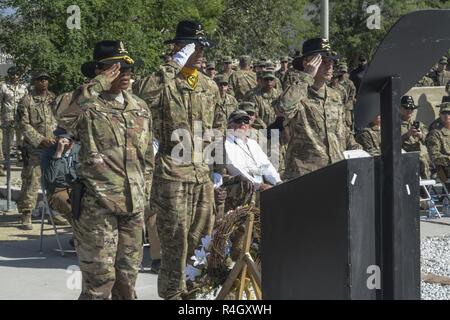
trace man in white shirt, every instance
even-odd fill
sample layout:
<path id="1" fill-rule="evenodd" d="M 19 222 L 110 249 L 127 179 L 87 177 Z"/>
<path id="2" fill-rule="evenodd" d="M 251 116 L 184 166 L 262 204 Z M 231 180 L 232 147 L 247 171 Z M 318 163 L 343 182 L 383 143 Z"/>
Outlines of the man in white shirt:
<path id="1" fill-rule="evenodd" d="M 279 174 L 259 145 L 257 141 L 246 137 L 250 127 L 250 118 L 246 112 L 241 110 L 237 110 L 230 115 L 229 120 L 229 124 L 225 143 L 226 161 L 226 167 L 229 174 L 233 176 L 241 175 L 251 181 L 256 190 L 263 191 L 281 182 Z"/>
<path id="2" fill-rule="evenodd" d="M 250 118 L 246 112 L 242 110 L 235 110 L 229 117 L 227 134 L 224 146 L 225 160 L 223 165 L 216 165 L 216 173 L 219 172 L 223 177 L 223 184 L 216 184 L 216 187 L 226 191 L 225 212 L 236 208 L 236 207 L 248 204 L 254 200 L 255 191 L 264 191 L 282 182 L 279 174 L 257 142 L 247 136 L 249 132 L 250 124 Z M 215 193 L 220 193 L 217 189 Z"/>

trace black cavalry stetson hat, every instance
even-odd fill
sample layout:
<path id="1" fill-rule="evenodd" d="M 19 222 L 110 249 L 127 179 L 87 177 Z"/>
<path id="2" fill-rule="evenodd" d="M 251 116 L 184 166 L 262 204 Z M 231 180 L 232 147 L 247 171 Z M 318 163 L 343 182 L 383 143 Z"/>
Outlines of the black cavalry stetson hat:
<path id="1" fill-rule="evenodd" d="M 194 21 L 184 20 L 178 23 L 176 30 L 176 34 L 174 39 L 169 40 L 164 42 L 167 44 L 178 42 L 185 43 L 191 43 L 196 42 L 200 43 L 204 47 L 213 47 L 214 45 L 207 37 L 203 28 L 202 24 Z"/>
<path id="2" fill-rule="evenodd" d="M 341 57 L 334 51 L 332 51 L 331 46 L 328 40 L 323 38 L 313 38 L 307 40 L 303 43 L 302 50 L 302 55 L 294 58 L 292 65 L 297 69 L 301 69 L 302 65 L 303 58 L 308 56 L 313 55 L 318 53 L 323 56 L 333 60 L 337 60 Z"/>
<path id="3" fill-rule="evenodd" d="M 114 40 L 102 40 L 104 41 L 97 42 L 94 49 L 93 57 L 93 61 L 85 62 L 81 67 L 81 71 L 83 75 L 89 78 L 93 78 L 96 76 L 95 71 L 96 67 L 102 64 L 111 65 L 116 63 L 120 63 L 122 69 L 130 68 L 134 67 L 134 60 L 130 56 L 122 41 Z"/>
<path id="4" fill-rule="evenodd" d="M 406 109 L 417 109 L 418 107 L 415 103 L 413 98 L 414 97 L 405 95 L 401 99 L 401 106 L 405 108 Z"/>

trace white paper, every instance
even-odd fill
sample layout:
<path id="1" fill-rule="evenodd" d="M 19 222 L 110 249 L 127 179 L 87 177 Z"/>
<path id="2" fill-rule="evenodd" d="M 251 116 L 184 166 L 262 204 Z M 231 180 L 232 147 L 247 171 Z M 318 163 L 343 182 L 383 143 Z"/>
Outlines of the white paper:
<path id="1" fill-rule="evenodd" d="M 347 159 L 364 158 L 371 157 L 371 155 L 365 151 L 363 150 L 347 150 L 343 152 L 344 158 Z"/>

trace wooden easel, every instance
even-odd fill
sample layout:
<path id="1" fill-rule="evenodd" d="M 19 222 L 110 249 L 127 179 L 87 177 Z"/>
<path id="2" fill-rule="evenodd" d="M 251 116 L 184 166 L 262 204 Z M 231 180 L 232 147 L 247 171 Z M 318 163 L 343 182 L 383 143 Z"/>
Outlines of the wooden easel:
<path id="1" fill-rule="evenodd" d="M 256 264 L 250 254 L 250 248 L 252 240 L 254 217 L 254 213 L 249 213 L 246 223 L 244 249 L 235 265 L 229 275 L 217 297 L 216 300 L 222 300 L 230 293 L 234 283 L 239 276 L 238 300 L 242 300 L 246 279 L 249 278 L 253 286 L 257 300 L 262 300 L 261 285 L 261 276 Z"/>

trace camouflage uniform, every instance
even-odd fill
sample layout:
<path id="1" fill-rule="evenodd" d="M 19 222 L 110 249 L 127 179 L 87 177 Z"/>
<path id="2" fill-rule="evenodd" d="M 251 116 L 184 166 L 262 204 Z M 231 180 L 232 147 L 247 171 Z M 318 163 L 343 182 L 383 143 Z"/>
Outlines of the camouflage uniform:
<path id="1" fill-rule="evenodd" d="M 247 93 L 257 85 L 256 74 L 255 72 L 248 70 L 240 70 L 233 73 L 229 79 L 229 92 L 232 92 L 237 101 L 242 101 Z"/>
<path id="2" fill-rule="evenodd" d="M 83 277 L 83 288 L 79 299 L 109 299 L 112 294 L 112 299 L 132 299 L 136 297 L 134 288 L 142 256 L 142 234 L 144 219 L 144 209 L 149 203 L 150 185 L 154 162 L 152 139 L 152 127 L 151 114 L 145 102 L 126 91 L 121 91 L 125 102 L 118 101 L 105 93 L 110 87 L 110 83 L 103 75 L 99 75 L 94 80 L 71 93 L 61 97 L 58 102 L 57 113 L 59 125 L 74 134 L 80 141 L 81 147 L 79 157 L 80 166 L 77 172 L 80 182 L 85 186 L 85 192 L 81 200 L 81 213 L 79 219 L 74 219 L 74 229 L 77 252 Z"/>
<path id="3" fill-rule="evenodd" d="M 224 136 L 227 128 L 228 122 L 228 118 L 231 113 L 237 109 L 238 103 L 236 99 L 232 96 L 226 93 L 225 96 L 220 98 L 219 103 L 215 105 L 214 117 L 213 128 L 223 131 Z"/>
<path id="4" fill-rule="evenodd" d="M 446 70 L 444 70 L 441 72 L 437 71 L 439 70 L 434 70 L 427 76 L 430 77 L 433 81 L 435 86 L 446 86 L 446 85 L 450 80 L 450 72 Z M 447 62 L 446 58 L 445 60 L 441 62 Z"/>
<path id="5" fill-rule="evenodd" d="M 38 95 L 37 91 L 32 91 L 23 98 L 18 107 L 17 113 L 19 128 L 22 132 L 24 137 L 23 146 L 23 158 L 24 166 L 21 175 L 22 182 L 21 195 L 17 203 L 18 209 L 22 214 L 24 219 L 29 219 L 25 216 L 31 216 L 31 212 L 34 208 L 37 200 L 38 192 L 40 188 L 41 168 L 40 169 L 41 158 L 45 148 L 40 145 L 43 140 L 53 138 L 53 132 L 56 127 L 56 121 L 53 112 L 52 107 L 55 97 L 53 93 L 49 92 L 45 95 Z"/>
<path id="6" fill-rule="evenodd" d="M 282 87 L 284 91 L 288 86 L 289 86 L 299 81 L 301 81 L 304 76 L 305 72 L 304 74 L 303 72 L 293 68 L 291 68 L 287 72 L 283 82 L 282 83 Z"/>
<path id="7" fill-rule="evenodd" d="M 340 93 L 326 85 L 318 91 L 311 86 L 313 79 L 309 74 L 304 73 L 300 75 L 303 81 L 297 81 L 286 89 L 277 105 L 278 111 L 284 114 L 285 125 L 289 131 L 289 141 L 286 153 L 284 179 L 293 179 L 344 159 L 343 151 L 350 149 L 360 149 L 345 123 L 344 109 Z"/>
<path id="8" fill-rule="evenodd" d="M 352 130 L 353 130 L 354 115 L 354 104 L 356 100 L 356 88 L 352 81 L 349 79 L 345 79 L 339 82 L 339 84 L 344 87 L 344 88 L 346 92 L 346 98 L 344 101 L 346 117 L 346 123 L 348 127 Z"/>
<path id="9" fill-rule="evenodd" d="M 442 126 L 441 127 L 432 131 L 428 136 L 426 140 L 426 143 L 431 160 L 436 167 L 442 167 L 445 171 L 447 179 L 450 177 L 450 130 Z"/>
<path id="10" fill-rule="evenodd" d="M 28 94 L 28 90 L 25 86 L 21 84 L 13 85 L 7 82 L 1 85 L 0 90 L 0 101 L 1 123 L 4 127 L 2 127 L 2 132 L 0 132 L 0 160 L 4 160 L 4 152 L 6 152 L 6 138 L 9 133 L 10 147 L 11 149 L 13 145 L 14 133 L 12 129 L 15 127 L 16 142 L 17 146 L 21 146 L 22 135 L 21 131 L 18 127 L 16 116 L 17 109 L 20 101 L 24 96 Z"/>
<path id="11" fill-rule="evenodd" d="M 141 84 L 136 87 L 138 94 L 150 104 L 154 113 L 157 138 L 160 142 L 159 151 L 156 157 L 156 163 L 154 177 L 154 185 L 159 186 L 152 189 L 151 210 L 156 212 L 158 232 L 161 240 L 162 258 L 161 267 L 158 279 L 158 294 L 165 299 L 177 299 L 183 297 L 186 292 L 185 269 L 188 258 L 192 256 L 199 245 L 202 237 L 211 233 L 213 224 L 214 189 L 210 176 L 210 169 L 202 160 L 202 155 L 194 151 L 192 145 L 187 145 L 185 140 L 183 145 L 194 159 L 186 159 L 188 163 L 181 163 L 171 155 L 172 149 L 182 143 L 182 139 L 171 140 L 173 131 L 177 129 L 183 129 L 191 135 L 194 130 L 194 121 L 201 121 L 201 128 L 204 132 L 212 128 L 214 115 L 214 106 L 219 103 L 217 86 L 213 87 L 203 74 L 199 73 L 197 87 L 193 90 L 180 72 L 180 67 L 175 63 L 171 62 L 161 67 L 159 71 L 143 80 Z M 202 143 L 199 139 L 191 138 L 198 143 Z M 203 141 L 204 146 L 208 145 L 210 141 Z"/>
<path id="12" fill-rule="evenodd" d="M 379 156 L 381 153 L 381 132 L 380 127 L 372 124 L 367 128 L 366 128 L 357 136 L 356 141 L 361 144 L 364 150 L 373 156 Z"/>
<path id="13" fill-rule="evenodd" d="M 423 76 L 421 80 L 419 80 L 417 84 L 414 86 L 419 87 L 423 87 L 434 86 L 434 80 L 427 76 Z"/>
<path id="14" fill-rule="evenodd" d="M 261 87 L 254 91 L 251 95 L 246 98 L 246 100 L 255 103 L 256 111 L 258 118 L 264 122 L 267 127 L 274 122 L 276 118 L 276 114 L 273 105 L 272 107 L 272 102 L 279 97 L 280 93 L 277 89 L 273 88 L 271 92 L 264 92 L 263 88 Z"/>
<path id="15" fill-rule="evenodd" d="M 402 121 L 401 126 L 402 144 L 402 148 L 407 152 L 420 152 L 419 158 L 420 162 L 420 174 L 422 178 L 428 178 L 430 174 L 430 169 L 429 158 L 426 146 L 425 145 L 425 140 L 428 133 L 428 130 L 422 122 L 419 127 L 422 134 L 422 138 L 412 137 L 414 136 L 406 137 L 407 132 L 411 129 L 413 123 L 413 119 L 408 121 Z"/>

